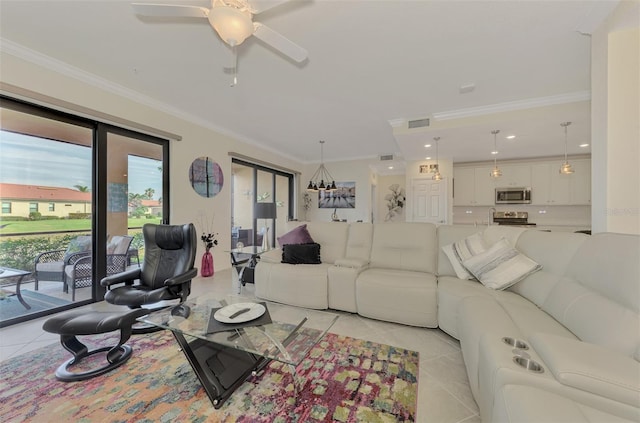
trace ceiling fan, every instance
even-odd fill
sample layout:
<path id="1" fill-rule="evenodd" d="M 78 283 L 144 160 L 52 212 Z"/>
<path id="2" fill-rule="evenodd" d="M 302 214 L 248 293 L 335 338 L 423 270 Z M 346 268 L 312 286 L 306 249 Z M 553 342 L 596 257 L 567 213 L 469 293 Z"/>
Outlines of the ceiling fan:
<path id="1" fill-rule="evenodd" d="M 210 9 L 204 7 L 183 5 L 136 3 L 132 4 L 136 14 L 144 16 L 163 17 L 173 17 L 206 18 L 223 41 L 233 48 L 241 43 L 247 38 L 252 35 L 299 63 L 304 61 L 308 54 L 306 50 L 268 27 L 258 22 L 253 22 L 253 16 L 291 0 L 252 1 L 246 0 L 211 0 L 212 5 Z"/>

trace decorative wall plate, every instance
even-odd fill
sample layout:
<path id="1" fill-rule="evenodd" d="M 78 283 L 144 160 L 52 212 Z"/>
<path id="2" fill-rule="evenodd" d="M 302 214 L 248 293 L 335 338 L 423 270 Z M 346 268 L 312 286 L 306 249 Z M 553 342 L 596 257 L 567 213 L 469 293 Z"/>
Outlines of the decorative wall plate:
<path id="1" fill-rule="evenodd" d="M 221 167 L 209 157 L 199 157 L 193 161 L 189 169 L 189 177 L 190 183 L 195 192 L 204 197 L 208 198 L 213 197 L 219 193 L 223 187 L 224 179 L 223 173 Z"/>

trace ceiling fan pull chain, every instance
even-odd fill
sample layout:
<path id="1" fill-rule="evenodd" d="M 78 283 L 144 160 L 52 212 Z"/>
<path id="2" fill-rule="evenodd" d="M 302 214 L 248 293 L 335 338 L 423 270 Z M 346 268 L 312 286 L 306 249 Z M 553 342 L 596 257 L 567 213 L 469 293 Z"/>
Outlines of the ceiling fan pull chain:
<path id="1" fill-rule="evenodd" d="M 234 68 L 233 75 L 233 80 L 230 86 L 233 87 L 237 85 L 237 67 L 238 63 L 237 56 L 237 48 L 234 44 L 232 47 L 233 56 L 234 60 L 234 65 L 233 70 Z"/>

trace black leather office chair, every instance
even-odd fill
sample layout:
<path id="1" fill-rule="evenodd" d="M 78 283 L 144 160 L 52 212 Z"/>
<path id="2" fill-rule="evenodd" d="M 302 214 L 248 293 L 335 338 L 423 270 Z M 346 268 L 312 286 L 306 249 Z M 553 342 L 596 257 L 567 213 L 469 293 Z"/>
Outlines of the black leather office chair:
<path id="1" fill-rule="evenodd" d="M 127 306 L 131 308 L 139 308 L 143 306 L 157 303 L 161 301 L 178 299 L 180 303 L 184 302 L 190 293 L 191 281 L 197 274 L 197 270 L 194 266 L 197 244 L 196 230 L 193 224 L 177 225 L 166 225 L 146 224 L 142 227 L 145 245 L 144 260 L 141 267 L 128 270 L 124 272 L 108 276 L 101 280 L 101 285 L 109 288 L 104 299 L 111 304 Z M 112 288 L 114 284 L 123 284 L 125 285 Z M 133 330 L 135 334 L 142 332 Z"/>

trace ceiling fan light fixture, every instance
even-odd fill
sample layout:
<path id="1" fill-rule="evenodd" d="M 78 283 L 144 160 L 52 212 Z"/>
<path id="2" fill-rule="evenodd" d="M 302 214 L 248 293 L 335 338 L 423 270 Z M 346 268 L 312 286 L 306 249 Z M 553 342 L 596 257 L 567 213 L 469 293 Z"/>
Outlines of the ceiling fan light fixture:
<path id="1" fill-rule="evenodd" d="M 254 30 L 251 13 L 247 10 L 241 10 L 232 6 L 225 5 L 212 8 L 208 16 L 209 21 L 224 42 L 231 46 L 235 46 L 241 44 L 247 38 L 253 34 Z"/>

